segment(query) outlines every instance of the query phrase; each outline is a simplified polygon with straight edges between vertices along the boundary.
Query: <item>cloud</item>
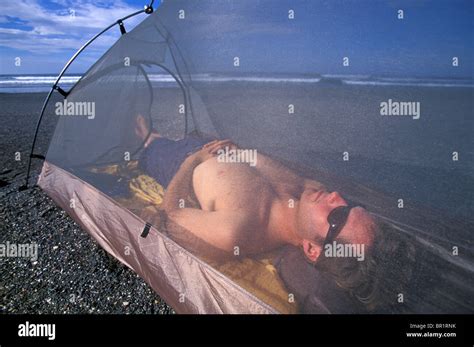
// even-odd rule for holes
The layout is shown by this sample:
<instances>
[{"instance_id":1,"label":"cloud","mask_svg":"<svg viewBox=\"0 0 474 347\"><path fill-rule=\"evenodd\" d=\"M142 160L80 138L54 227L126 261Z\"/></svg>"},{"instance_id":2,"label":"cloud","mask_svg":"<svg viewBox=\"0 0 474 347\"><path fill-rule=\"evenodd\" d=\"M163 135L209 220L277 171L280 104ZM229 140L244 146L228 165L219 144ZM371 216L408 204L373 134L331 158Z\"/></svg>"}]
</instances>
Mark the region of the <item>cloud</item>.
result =
<instances>
[{"instance_id":1,"label":"cloud","mask_svg":"<svg viewBox=\"0 0 474 347\"><path fill-rule=\"evenodd\" d=\"M2 0L2 11L0 15L0 45L9 48L40 54L80 48L85 42L98 32L118 19L138 10L139 8L128 5L122 1L98 1L86 0L79 3L66 0L53 0L54 5L47 6L37 0ZM106 47L115 41L119 34L118 29L116 33L103 37L96 46ZM9 24L8 28L4 28L5 24Z\"/></svg>"},{"instance_id":2,"label":"cloud","mask_svg":"<svg viewBox=\"0 0 474 347\"><path fill-rule=\"evenodd\" d=\"M76 50L84 44L84 40L76 38L60 37L51 37L47 35L33 34L29 31L25 31L16 29L0 29L0 45L22 51L31 52L40 55L45 55L66 50ZM100 45L91 46L91 50L99 50L102 48L108 47L115 41L115 37L111 36L104 36L100 42ZM11 36L14 35L16 39L12 41Z\"/></svg>"}]
</instances>

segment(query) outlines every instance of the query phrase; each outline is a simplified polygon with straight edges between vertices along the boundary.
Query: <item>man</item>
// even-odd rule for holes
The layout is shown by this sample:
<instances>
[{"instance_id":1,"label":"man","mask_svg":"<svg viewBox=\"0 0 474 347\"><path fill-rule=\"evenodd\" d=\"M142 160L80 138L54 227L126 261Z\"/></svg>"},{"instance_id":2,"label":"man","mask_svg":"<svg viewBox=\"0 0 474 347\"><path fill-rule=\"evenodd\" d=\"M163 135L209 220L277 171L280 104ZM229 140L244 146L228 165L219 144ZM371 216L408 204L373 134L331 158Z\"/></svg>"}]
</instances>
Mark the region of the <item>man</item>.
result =
<instances>
[{"instance_id":1,"label":"man","mask_svg":"<svg viewBox=\"0 0 474 347\"><path fill-rule=\"evenodd\" d=\"M323 251L324 241L331 230L333 240L349 243L363 244L368 249L374 241L375 224L372 217L361 207L350 208L338 192L329 192L318 182L301 178L293 171L276 161L260 153L257 156L257 163L254 168L247 163L220 162L217 157L218 151L227 148L237 149L229 140L215 140L206 144L200 149L196 150L196 144L193 140L194 152L190 154L182 151L189 151L189 146L175 142L172 154L173 158L184 158L169 183L164 200L163 207L168 218L191 233L196 237L226 254L233 254L237 248L240 255L253 255L272 250L286 244L302 247L306 256L311 262L315 262ZM192 207L182 206L191 193L196 199L199 206ZM171 155L158 150L153 154L147 153L154 157ZM329 224L332 215L336 218L331 229ZM340 213L342 207L345 213Z\"/></svg>"},{"instance_id":2,"label":"man","mask_svg":"<svg viewBox=\"0 0 474 347\"><path fill-rule=\"evenodd\" d=\"M167 188L163 205L168 218L188 231L201 240L226 254L233 254L237 247L240 255L252 255L268 251L286 244L302 247L305 255L312 262L316 262L322 252L329 233L333 234L330 241L338 240L344 243L363 244L367 250L372 246L376 227L373 218L363 207L343 208L348 205L338 192L328 192L323 185L313 180L304 179L290 169L269 157L258 152L254 168L247 163L218 162L217 153L226 147L236 149L235 145L228 140L216 140L206 143L207 140L192 138L174 141L161 137L156 130L150 131L143 116L138 115L135 132L140 137L145 140L145 151L140 163L142 168ZM183 203L191 194L199 204L194 207L183 207ZM339 218L331 229L329 223L331 216Z\"/></svg>"},{"instance_id":3,"label":"man","mask_svg":"<svg viewBox=\"0 0 474 347\"><path fill-rule=\"evenodd\" d=\"M324 310L318 305L307 305L308 312L352 312L346 300L355 300L353 307L357 312L389 312L398 305L396 293L402 293L411 275L393 266L393 261L405 262L404 258L413 258L412 244L400 238L373 218L364 208L349 206L346 200L337 192L330 192L320 183L302 177L286 166L259 152L254 166L244 163L220 161L218 154L221 149L238 149L230 140L210 140L188 135L182 140L174 141L164 138L155 130L150 131L143 117L138 115L135 132L145 142L145 148L139 161L141 168L166 188L163 204L155 209L147 208L141 216L194 254L209 260L233 259L237 256L251 256L278 248L280 253L283 249L294 246L302 250L306 261L313 266L314 272L310 271L306 264L285 251L275 265L288 287L300 294L299 301L309 303L325 298ZM353 256L333 257L325 251L332 243L364 246L363 260ZM318 306L316 311L310 308Z\"/></svg>"}]
</instances>

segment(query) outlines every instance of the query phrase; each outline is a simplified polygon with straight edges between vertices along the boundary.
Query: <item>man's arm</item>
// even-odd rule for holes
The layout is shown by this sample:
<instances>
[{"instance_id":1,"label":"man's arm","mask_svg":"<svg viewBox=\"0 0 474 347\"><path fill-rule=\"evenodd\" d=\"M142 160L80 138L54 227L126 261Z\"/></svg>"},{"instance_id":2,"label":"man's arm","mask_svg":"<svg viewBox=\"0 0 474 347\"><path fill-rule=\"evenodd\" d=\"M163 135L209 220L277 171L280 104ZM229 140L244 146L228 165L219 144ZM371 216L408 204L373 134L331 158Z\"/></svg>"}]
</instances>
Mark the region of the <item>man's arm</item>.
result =
<instances>
[{"instance_id":1,"label":"man's arm","mask_svg":"<svg viewBox=\"0 0 474 347\"><path fill-rule=\"evenodd\" d=\"M207 211L191 208L183 208L172 211L168 214L168 218L173 222L177 224L208 244L228 254L232 253L235 246L239 246L238 239L239 232L244 224L244 220L236 214L236 211L221 210L217 211Z\"/></svg>"},{"instance_id":2,"label":"man's arm","mask_svg":"<svg viewBox=\"0 0 474 347\"><path fill-rule=\"evenodd\" d=\"M298 196L307 188L311 188L319 190L321 189L325 189L324 185L314 180L305 179L299 175L293 170L289 168L280 162L269 157L261 153L257 153L257 162L255 168L261 176L268 180L276 190L284 189L288 193ZM214 140L203 147L207 148L211 154L216 154L218 150L227 146L233 149L237 149L237 146L229 140Z\"/></svg>"},{"instance_id":3,"label":"man's arm","mask_svg":"<svg viewBox=\"0 0 474 347\"><path fill-rule=\"evenodd\" d=\"M325 189L324 185L314 180L307 179L300 176L296 172L280 162L265 155L258 152L257 157L257 162L256 169L265 178L281 186L286 186L289 192L299 196L307 188L311 188L319 190Z\"/></svg>"},{"instance_id":4,"label":"man's arm","mask_svg":"<svg viewBox=\"0 0 474 347\"><path fill-rule=\"evenodd\" d=\"M167 214L179 208L179 203L181 199L186 200L189 193L194 191L193 188L192 182L194 170L199 164L203 162L203 159L200 155L200 151L187 157L181 165L179 169L169 184L164 197L163 208Z\"/></svg>"},{"instance_id":5,"label":"man's arm","mask_svg":"<svg viewBox=\"0 0 474 347\"><path fill-rule=\"evenodd\" d=\"M279 182L286 182L293 185L301 185L304 179L295 172L280 162L269 157L261 153L257 153L257 163L255 167L260 174L264 177L272 181Z\"/></svg>"},{"instance_id":6,"label":"man's arm","mask_svg":"<svg viewBox=\"0 0 474 347\"><path fill-rule=\"evenodd\" d=\"M233 248L236 244L235 236L241 223L240 219L236 213L232 211L205 211L193 208L180 208L179 203L180 199L186 199L189 193L194 191L192 181L194 169L201 163L212 156L214 156L204 149L187 158L183 163L169 185L164 198L163 207L169 219L173 222L184 228L203 241L217 248L226 252L232 252Z\"/></svg>"},{"instance_id":7,"label":"man's arm","mask_svg":"<svg viewBox=\"0 0 474 347\"><path fill-rule=\"evenodd\" d=\"M261 153L257 153L257 162L255 167L259 174L268 180L277 183L285 183L292 186L302 185L303 179L298 174L281 163ZM222 148L229 147L232 149L237 149L237 146L229 140L214 140L203 147L208 149L210 153L216 155L217 151Z\"/></svg>"}]
</instances>

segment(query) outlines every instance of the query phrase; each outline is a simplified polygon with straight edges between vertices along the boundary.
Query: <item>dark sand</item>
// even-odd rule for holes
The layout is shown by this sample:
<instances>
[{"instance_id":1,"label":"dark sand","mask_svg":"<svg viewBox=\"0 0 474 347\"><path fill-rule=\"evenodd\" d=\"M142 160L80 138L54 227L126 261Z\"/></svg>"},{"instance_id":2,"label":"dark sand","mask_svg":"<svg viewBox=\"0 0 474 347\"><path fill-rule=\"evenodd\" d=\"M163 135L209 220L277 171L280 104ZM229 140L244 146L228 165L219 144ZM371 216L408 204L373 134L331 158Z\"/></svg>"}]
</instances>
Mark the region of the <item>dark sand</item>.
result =
<instances>
[{"instance_id":1,"label":"dark sand","mask_svg":"<svg viewBox=\"0 0 474 347\"><path fill-rule=\"evenodd\" d=\"M132 271L110 256L38 187L19 192L17 188L23 184L26 172L27 158L36 122L45 94L0 94L1 115L0 142L0 244L13 244L38 243L38 258L36 263L26 258L0 257L0 312L9 313L32 313L51 314L74 313L159 313L167 314L174 312L147 284ZM36 153L44 153L55 125L55 120L51 117L44 120L38 142ZM42 162L34 159L32 178L29 182L34 183ZM21 152L21 161L15 161L15 152Z\"/></svg>"}]
</instances>

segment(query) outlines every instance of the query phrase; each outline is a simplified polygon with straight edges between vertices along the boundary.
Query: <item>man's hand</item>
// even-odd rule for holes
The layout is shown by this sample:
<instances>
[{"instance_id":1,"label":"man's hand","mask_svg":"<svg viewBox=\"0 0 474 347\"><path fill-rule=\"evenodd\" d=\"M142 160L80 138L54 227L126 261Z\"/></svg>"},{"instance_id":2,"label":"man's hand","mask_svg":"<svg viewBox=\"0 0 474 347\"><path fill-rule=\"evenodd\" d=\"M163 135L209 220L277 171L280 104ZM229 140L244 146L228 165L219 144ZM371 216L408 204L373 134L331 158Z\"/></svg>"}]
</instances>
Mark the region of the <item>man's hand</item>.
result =
<instances>
[{"instance_id":1,"label":"man's hand","mask_svg":"<svg viewBox=\"0 0 474 347\"><path fill-rule=\"evenodd\" d=\"M234 143L229 140L214 140L204 145L201 149L190 156L192 160L196 160L201 163L217 155L218 150L228 147L231 149L235 149L238 147Z\"/></svg>"},{"instance_id":2,"label":"man's hand","mask_svg":"<svg viewBox=\"0 0 474 347\"><path fill-rule=\"evenodd\" d=\"M215 156L213 155L215 154L210 153L210 151L204 147L202 148L186 158L185 162L195 162L199 164Z\"/></svg>"},{"instance_id":3,"label":"man's hand","mask_svg":"<svg viewBox=\"0 0 474 347\"><path fill-rule=\"evenodd\" d=\"M216 154L219 149L225 149L223 148L228 147L231 149L237 149L237 147L231 140L227 139L225 140L215 140L208 143L203 146L203 149L205 149L209 150L209 153L214 154Z\"/></svg>"}]
</instances>

